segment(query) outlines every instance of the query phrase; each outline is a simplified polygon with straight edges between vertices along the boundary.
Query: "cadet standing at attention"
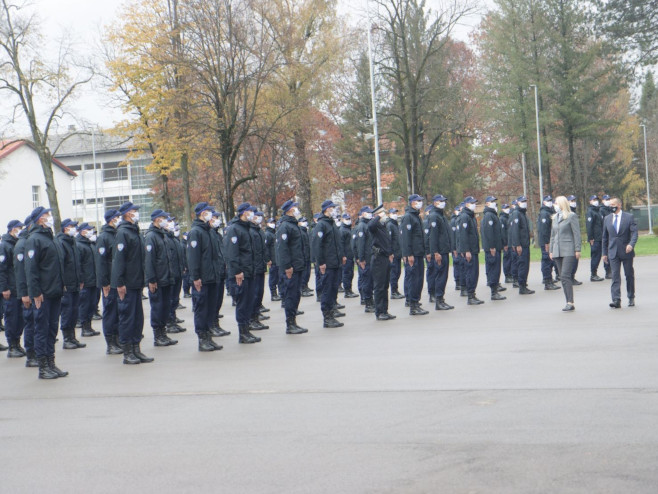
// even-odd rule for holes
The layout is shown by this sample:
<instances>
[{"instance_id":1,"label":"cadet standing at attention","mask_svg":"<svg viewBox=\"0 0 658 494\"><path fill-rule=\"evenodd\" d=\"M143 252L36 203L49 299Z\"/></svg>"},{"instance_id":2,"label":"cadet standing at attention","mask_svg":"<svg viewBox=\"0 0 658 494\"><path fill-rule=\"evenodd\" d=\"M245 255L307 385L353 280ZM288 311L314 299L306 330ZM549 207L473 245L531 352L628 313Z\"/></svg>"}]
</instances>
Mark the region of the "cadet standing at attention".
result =
<instances>
[{"instance_id":1,"label":"cadet standing at attention","mask_svg":"<svg viewBox=\"0 0 658 494\"><path fill-rule=\"evenodd\" d=\"M480 249L477 222L475 218L476 198L469 196L464 199L464 207L459 217L458 234L458 249L463 261L463 267L464 277L468 299L468 305L479 305L485 303L476 297L476 290L479 277L479 255Z\"/></svg>"},{"instance_id":2,"label":"cadet standing at attention","mask_svg":"<svg viewBox=\"0 0 658 494\"><path fill-rule=\"evenodd\" d=\"M526 214L527 212L527 198L521 195L517 200L517 213L514 217L514 221L510 225L512 240L512 245L518 256L518 274L519 294L524 295L535 294L534 290L527 289L527 279L529 271L530 255L530 235L528 222Z\"/></svg>"},{"instance_id":3,"label":"cadet standing at attention","mask_svg":"<svg viewBox=\"0 0 658 494\"><path fill-rule=\"evenodd\" d=\"M390 277L391 263L393 259L393 251L391 237L385 225L386 219L386 212L382 204L373 210L373 218L368 224L368 229L373 239L371 267L372 271L376 320L382 321L395 319L396 316L392 315L388 312L388 289L390 281Z\"/></svg>"},{"instance_id":4,"label":"cadet standing at attention","mask_svg":"<svg viewBox=\"0 0 658 494\"><path fill-rule=\"evenodd\" d=\"M405 264L405 294L407 298L410 310L410 315L425 315L429 313L420 307L420 299L423 287L423 272L425 253L424 233L420 213L424 201L420 195L414 194L409 197L409 205L406 207L404 216L401 223L401 241L402 259Z\"/></svg>"},{"instance_id":5,"label":"cadet standing at attention","mask_svg":"<svg viewBox=\"0 0 658 494\"><path fill-rule=\"evenodd\" d=\"M399 281L401 273L401 261L402 257L400 239L400 228L398 222L398 210L392 207L389 211L388 219L386 222L386 227L391 239L393 254L393 260L391 264L390 283L391 295L391 299L401 299L405 297L399 292Z\"/></svg>"},{"instance_id":6,"label":"cadet standing at attention","mask_svg":"<svg viewBox=\"0 0 658 494\"><path fill-rule=\"evenodd\" d=\"M499 287L501 268L501 253L503 246L502 230L497 212L496 196L488 196L485 200L485 206L481 225L482 247L485 254L485 267L487 279L487 284L490 288L491 292L491 300L495 301L500 300L504 300L507 298L499 294Z\"/></svg>"}]
</instances>

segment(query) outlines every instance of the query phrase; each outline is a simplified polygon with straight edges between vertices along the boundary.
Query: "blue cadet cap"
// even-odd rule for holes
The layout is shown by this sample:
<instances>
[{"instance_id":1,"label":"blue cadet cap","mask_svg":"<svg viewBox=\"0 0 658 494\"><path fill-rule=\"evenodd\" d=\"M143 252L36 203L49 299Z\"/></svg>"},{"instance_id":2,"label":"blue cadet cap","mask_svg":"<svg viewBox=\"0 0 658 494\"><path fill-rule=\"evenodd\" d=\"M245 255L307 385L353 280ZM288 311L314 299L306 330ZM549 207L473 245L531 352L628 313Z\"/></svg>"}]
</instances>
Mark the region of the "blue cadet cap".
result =
<instances>
[{"instance_id":1,"label":"blue cadet cap","mask_svg":"<svg viewBox=\"0 0 658 494\"><path fill-rule=\"evenodd\" d=\"M276 222L275 218L271 217L266 221L269 223L276 223Z\"/></svg>"},{"instance_id":2,"label":"blue cadet cap","mask_svg":"<svg viewBox=\"0 0 658 494\"><path fill-rule=\"evenodd\" d=\"M350 215L346 213L345 212L342 216L343 219L351 219Z\"/></svg>"},{"instance_id":3,"label":"blue cadet cap","mask_svg":"<svg viewBox=\"0 0 658 494\"><path fill-rule=\"evenodd\" d=\"M28 227L33 223L33 218L31 212L30 215L27 216L24 221L25 226Z\"/></svg>"},{"instance_id":4,"label":"blue cadet cap","mask_svg":"<svg viewBox=\"0 0 658 494\"><path fill-rule=\"evenodd\" d=\"M43 207L39 207L35 208L32 212L33 223L36 223L43 215L48 213L52 211L51 209L47 209Z\"/></svg>"},{"instance_id":5,"label":"blue cadet cap","mask_svg":"<svg viewBox=\"0 0 658 494\"><path fill-rule=\"evenodd\" d=\"M426 206L425 210L423 211L428 212L433 208L433 205L429 204L431 205Z\"/></svg>"},{"instance_id":6,"label":"blue cadet cap","mask_svg":"<svg viewBox=\"0 0 658 494\"><path fill-rule=\"evenodd\" d=\"M364 213L372 213L372 209L368 206L363 206L359 211L359 215L363 214Z\"/></svg>"},{"instance_id":7,"label":"blue cadet cap","mask_svg":"<svg viewBox=\"0 0 658 494\"><path fill-rule=\"evenodd\" d=\"M110 209L105 212L104 217L106 223L110 223L112 220L120 215L119 211L115 209Z\"/></svg>"},{"instance_id":8,"label":"blue cadet cap","mask_svg":"<svg viewBox=\"0 0 658 494\"><path fill-rule=\"evenodd\" d=\"M598 196L596 195L592 195L589 197L589 201L596 200L598 200Z\"/></svg>"},{"instance_id":9,"label":"blue cadet cap","mask_svg":"<svg viewBox=\"0 0 658 494\"><path fill-rule=\"evenodd\" d=\"M301 218L297 221L302 222L308 222L307 218L305 217L299 217Z\"/></svg>"},{"instance_id":10,"label":"blue cadet cap","mask_svg":"<svg viewBox=\"0 0 658 494\"><path fill-rule=\"evenodd\" d=\"M65 219L61 222L61 227L62 233L66 227L71 226L77 226L78 223L69 218Z\"/></svg>"},{"instance_id":11,"label":"blue cadet cap","mask_svg":"<svg viewBox=\"0 0 658 494\"><path fill-rule=\"evenodd\" d=\"M432 198L432 202L442 201L446 201L447 200L446 197L441 194L437 194Z\"/></svg>"},{"instance_id":12,"label":"blue cadet cap","mask_svg":"<svg viewBox=\"0 0 658 494\"><path fill-rule=\"evenodd\" d=\"M544 195L543 201L553 201L553 199L551 195L546 195L545 197Z\"/></svg>"},{"instance_id":13,"label":"blue cadet cap","mask_svg":"<svg viewBox=\"0 0 658 494\"><path fill-rule=\"evenodd\" d=\"M516 200L518 199L514 199L511 203L511 205L516 205L518 201Z\"/></svg>"},{"instance_id":14,"label":"blue cadet cap","mask_svg":"<svg viewBox=\"0 0 658 494\"><path fill-rule=\"evenodd\" d=\"M493 202L497 200L498 199L494 196L487 196L485 200L485 202Z\"/></svg>"},{"instance_id":15,"label":"blue cadet cap","mask_svg":"<svg viewBox=\"0 0 658 494\"><path fill-rule=\"evenodd\" d=\"M465 198L463 202L465 204L473 203L477 203L477 198L476 200L473 196L469 196Z\"/></svg>"},{"instance_id":16,"label":"blue cadet cap","mask_svg":"<svg viewBox=\"0 0 658 494\"><path fill-rule=\"evenodd\" d=\"M237 212L240 217L245 211L246 211L250 210L251 206L250 203L246 202L241 204L237 207Z\"/></svg>"},{"instance_id":17,"label":"blue cadet cap","mask_svg":"<svg viewBox=\"0 0 658 494\"><path fill-rule=\"evenodd\" d=\"M465 204L463 203L465 202L461 202L458 206L455 207L455 211L456 210L463 208Z\"/></svg>"},{"instance_id":18,"label":"blue cadet cap","mask_svg":"<svg viewBox=\"0 0 658 494\"><path fill-rule=\"evenodd\" d=\"M130 203L129 201L122 204L118 212L122 215L132 210L139 210L141 206L134 205L131 201Z\"/></svg>"},{"instance_id":19,"label":"blue cadet cap","mask_svg":"<svg viewBox=\"0 0 658 494\"><path fill-rule=\"evenodd\" d=\"M164 211L160 209L157 209L153 211L150 216L152 221L156 220L157 218L164 217L166 218L167 217L167 213Z\"/></svg>"},{"instance_id":20,"label":"blue cadet cap","mask_svg":"<svg viewBox=\"0 0 658 494\"><path fill-rule=\"evenodd\" d=\"M390 213L388 214L393 214L398 212L399 211L395 208L390 208L388 212Z\"/></svg>"},{"instance_id":21,"label":"blue cadet cap","mask_svg":"<svg viewBox=\"0 0 658 494\"><path fill-rule=\"evenodd\" d=\"M576 201L576 196L572 195L569 195L567 198L568 201Z\"/></svg>"},{"instance_id":22,"label":"blue cadet cap","mask_svg":"<svg viewBox=\"0 0 658 494\"><path fill-rule=\"evenodd\" d=\"M259 211L256 211L255 214L257 216L264 216L263 212Z\"/></svg>"},{"instance_id":23,"label":"blue cadet cap","mask_svg":"<svg viewBox=\"0 0 658 494\"><path fill-rule=\"evenodd\" d=\"M91 230L93 230L93 227L86 222L83 223L78 226L78 231Z\"/></svg>"},{"instance_id":24,"label":"blue cadet cap","mask_svg":"<svg viewBox=\"0 0 658 494\"><path fill-rule=\"evenodd\" d=\"M603 195L602 199L605 200L609 200L611 198L608 194L604 194L606 195Z\"/></svg>"},{"instance_id":25,"label":"blue cadet cap","mask_svg":"<svg viewBox=\"0 0 658 494\"><path fill-rule=\"evenodd\" d=\"M502 205L501 208L501 209L505 209L509 208L509 204L506 203Z\"/></svg>"},{"instance_id":26,"label":"blue cadet cap","mask_svg":"<svg viewBox=\"0 0 658 494\"><path fill-rule=\"evenodd\" d=\"M211 211L214 209L206 202L199 202L201 203L197 203L194 209L195 215L199 216L202 212L209 210Z\"/></svg>"},{"instance_id":27,"label":"blue cadet cap","mask_svg":"<svg viewBox=\"0 0 658 494\"><path fill-rule=\"evenodd\" d=\"M417 201L423 201L423 197L417 194L413 194L408 197L408 201L409 203Z\"/></svg>"},{"instance_id":28,"label":"blue cadet cap","mask_svg":"<svg viewBox=\"0 0 658 494\"><path fill-rule=\"evenodd\" d=\"M315 213L313 216L314 219L318 219L323 215L320 213Z\"/></svg>"},{"instance_id":29,"label":"blue cadet cap","mask_svg":"<svg viewBox=\"0 0 658 494\"><path fill-rule=\"evenodd\" d=\"M527 202L527 197L525 196L520 196L517 198L517 202Z\"/></svg>"},{"instance_id":30,"label":"blue cadet cap","mask_svg":"<svg viewBox=\"0 0 658 494\"><path fill-rule=\"evenodd\" d=\"M8 231L9 232L15 228L26 226L18 220L12 220L8 223L7 227Z\"/></svg>"},{"instance_id":31,"label":"blue cadet cap","mask_svg":"<svg viewBox=\"0 0 658 494\"><path fill-rule=\"evenodd\" d=\"M298 203L293 201L294 200L286 200L281 207L281 210L285 213L289 211L292 207L294 207L298 206Z\"/></svg>"},{"instance_id":32,"label":"blue cadet cap","mask_svg":"<svg viewBox=\"0 0 658 494\"><path fill-rule=\"evenodd\" d=\"M220 212L219 212L215 210L212 211L212 216L215 217L220 217Z\"/></svg>"},{"instance_id":33,"label":"blue cadet cap","mask_svg":"<svg viewBox=\"0 0 658 494\"><path fill-rule=\"evenodd\" d=\"M332 207L337 207L337 205L332 202L334 201L330 200L326 200L322 203L321 207L321 211L324 213L325 210Z\"/></svg>"},{"instance_id":34,"label":"blue cadet cap","mask_svg":"<svg viewBox=\"0 0 658 494\"><path fill-rule=\"evenodd\" d=\"M257 207L252 205L252 206L249 207L248 210L255 213L259 210L258 209Z\"/></svg>"}]
</instances>

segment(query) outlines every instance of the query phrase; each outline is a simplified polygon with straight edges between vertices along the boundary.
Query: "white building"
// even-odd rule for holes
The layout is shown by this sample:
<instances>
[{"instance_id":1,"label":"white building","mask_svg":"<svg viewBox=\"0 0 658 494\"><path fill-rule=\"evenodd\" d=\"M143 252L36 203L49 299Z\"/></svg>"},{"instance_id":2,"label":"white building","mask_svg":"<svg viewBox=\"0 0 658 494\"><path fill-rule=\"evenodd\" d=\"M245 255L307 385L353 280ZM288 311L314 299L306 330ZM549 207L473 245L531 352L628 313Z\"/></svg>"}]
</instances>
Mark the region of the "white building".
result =
<instances>
[{"instance_id":1,"label":"white building","mask_svg":"<svg viewBox=\"0 0 658 494\"><path fill-rule=\"evenodd\" d=\"M96 225L99 229L104 223L104 212L108 209L118 209L122 203L129 201L142 207L139 227L148 227L150 220L149 214L152 208L151 188L154 177L144 169L153 161L149 152L134 152L132 140L106 134L86 135L76 134L67 136L60 136L53 140L51 149L56 149L56 157L78 175L72 182L72 188L68 203L72 208L72 219ZM64 198L60 197L60 206Z\"/></svg>"},{"instance_id":2,"label":"white building","mask_svg":"<svg viewBox=\"0 0 658 494\"><path fill-rule=\"evenodd\" d=\"M37 152L30 142L22 140L6 143L0 142L0 233L5 233L7 223L13 219L24 220L34 208L41 206L50 207L46 191L45 180ZM62 218L71 217L73 213L73 205L71 201L73 182L76 178L76 173L59 160L53 158L53 170L55 186L57 191L60 211Z\"/></svg>"}]
</instances>

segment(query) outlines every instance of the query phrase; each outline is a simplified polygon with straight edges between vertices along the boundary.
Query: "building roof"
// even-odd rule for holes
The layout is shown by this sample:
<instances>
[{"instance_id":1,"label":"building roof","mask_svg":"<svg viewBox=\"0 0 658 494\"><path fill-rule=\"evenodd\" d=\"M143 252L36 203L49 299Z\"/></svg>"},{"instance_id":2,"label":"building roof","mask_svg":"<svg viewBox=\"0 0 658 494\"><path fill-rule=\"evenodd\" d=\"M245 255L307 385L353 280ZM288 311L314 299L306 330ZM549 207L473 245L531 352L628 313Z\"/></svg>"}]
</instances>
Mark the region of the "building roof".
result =
<instances>
[{"instance_id":1,"label":"building roof","mask_svg":"<svg viewBox=\"0 0 658 494\"><path fill-rule=\"evenodd\" d=\"M135 150L134 139L129 137L114 135L100 132L93 135L90 133L72 133L52 136L49 140L49 145L51 149L56 150L56 156L61 157L71 157L83 155L90 155L93 151L97 154L120 152L129 152Z\"/></svg>"},{"instance_id":2,"label":"building roof","mask_svg":"<svg viewBox=\"0 0 658 494\"><path fill-rule=\"evenodd\" d=\"M36 152L36 147L32 142L24 140L16 140L14 141L0 141L0 160L5 158L24 145L26 145L32 149ZM74 177L78 175L58 159L52 157L51 159L53 164L69 175Z\"/></svg>"}]
</instances>

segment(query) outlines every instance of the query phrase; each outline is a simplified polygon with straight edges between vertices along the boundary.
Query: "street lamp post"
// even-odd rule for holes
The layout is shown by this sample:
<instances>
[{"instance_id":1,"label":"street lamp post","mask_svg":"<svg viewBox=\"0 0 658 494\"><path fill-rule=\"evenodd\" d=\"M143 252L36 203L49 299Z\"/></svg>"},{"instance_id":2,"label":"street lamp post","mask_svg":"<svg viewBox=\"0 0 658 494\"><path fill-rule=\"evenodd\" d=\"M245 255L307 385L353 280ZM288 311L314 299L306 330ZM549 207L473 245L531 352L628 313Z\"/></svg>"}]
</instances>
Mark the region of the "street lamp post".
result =
<instances>
[{"instance_id":1,"label":"street lamp post","mask_svg":"<svg viewBox=\"0 0 658 494\"><path fill-rule=\"evenodd\" d=\"M645 123L640 125L643 129L644 147L646 180L647 196L648 219L649 223L649 233L652 234L653 232L652 225L651 204L650 193L649 172L648 163L647 140L647 132Z\"/></svg>"},{"instance_id":2,"label":"street lamp post","mask_svg":"<svg viewBox=\"0 0 658 494\"><path fill-rule=\"evenodd\" d=\"M371 93L372 115L372 122L374 138L375 156L377 191L377 205L382 204L381 170L380 169L379 143L378 136L377 111L375 89L371 36L370 13L369 1L367 4L369 25L367 31L368 51Z\"/></svg>"},{"instance_id":3,"label":"street lamp post","mask_svg":"<svg viewBox=\"0 0 658 494\"><path fill-rule=\"evenodd\" d=\"M538 96L538 89L537 85L533 85L529 86L534 88L535 105L537 138L538 165L539 178L540 198L540 202L543 201L543 177L542 170L541 147L540 134L539 119Z\"/></svg>"}]
</instances>

